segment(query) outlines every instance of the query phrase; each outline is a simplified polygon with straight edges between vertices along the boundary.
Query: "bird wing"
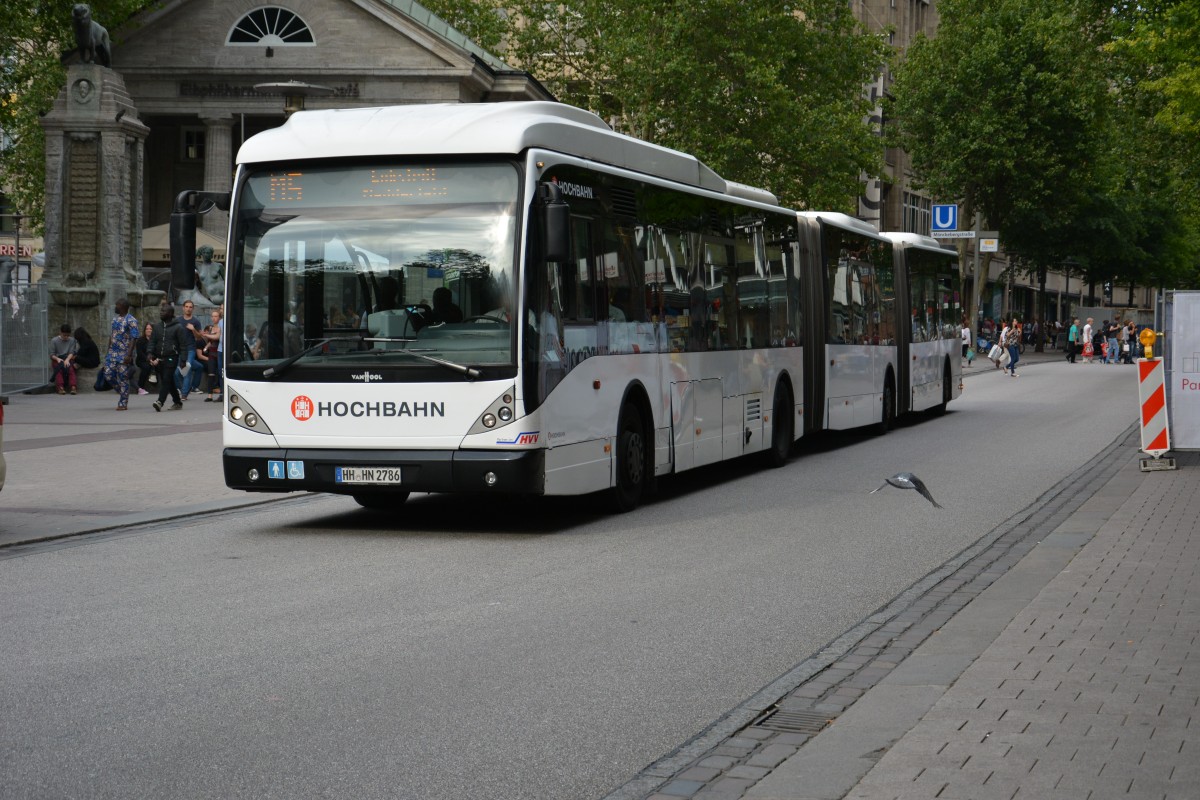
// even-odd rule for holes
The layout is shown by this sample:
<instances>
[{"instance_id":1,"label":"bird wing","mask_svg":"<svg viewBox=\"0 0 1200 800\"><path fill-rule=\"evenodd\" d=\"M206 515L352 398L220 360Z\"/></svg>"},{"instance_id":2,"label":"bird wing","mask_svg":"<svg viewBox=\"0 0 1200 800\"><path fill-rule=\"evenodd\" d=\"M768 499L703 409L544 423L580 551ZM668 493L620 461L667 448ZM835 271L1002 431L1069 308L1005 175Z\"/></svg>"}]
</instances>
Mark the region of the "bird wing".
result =
<instances>
[{"instance_id":1,"label":"bird wing","mask_svg":"<svg viewBox=\"0 0 1200 800\"><path fill-rule=\"evenodd\" d=\"M909 479L918 492L930 502L935 508L944 508L935 501L931 494L923 482L914 475L910 475Z\"/></svg>"}]
</instances>

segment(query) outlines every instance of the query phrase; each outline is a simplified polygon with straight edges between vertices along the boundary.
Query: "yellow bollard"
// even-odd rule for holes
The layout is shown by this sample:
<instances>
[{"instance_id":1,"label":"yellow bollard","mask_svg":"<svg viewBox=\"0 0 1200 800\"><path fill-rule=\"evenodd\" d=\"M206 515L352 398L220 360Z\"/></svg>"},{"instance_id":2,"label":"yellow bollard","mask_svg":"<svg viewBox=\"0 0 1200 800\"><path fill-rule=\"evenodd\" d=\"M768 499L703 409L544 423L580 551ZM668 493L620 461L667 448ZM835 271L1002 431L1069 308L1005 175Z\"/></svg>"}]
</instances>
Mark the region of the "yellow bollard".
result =
<instances>
[{"instance_id":1,"label":"yellow bollard","mask_svg":"<svg viewBox=\"0 0 1200 800\"><path fill-rule=\"evenodd\" d=\"M1142 330L1138 337L1140 342L1144 347L1144 357L1148 359L1153 358L1153 345L1155 344L1157 337L1163 334L1157 333L1149 328Z\"/></svg>"}]
</instances>

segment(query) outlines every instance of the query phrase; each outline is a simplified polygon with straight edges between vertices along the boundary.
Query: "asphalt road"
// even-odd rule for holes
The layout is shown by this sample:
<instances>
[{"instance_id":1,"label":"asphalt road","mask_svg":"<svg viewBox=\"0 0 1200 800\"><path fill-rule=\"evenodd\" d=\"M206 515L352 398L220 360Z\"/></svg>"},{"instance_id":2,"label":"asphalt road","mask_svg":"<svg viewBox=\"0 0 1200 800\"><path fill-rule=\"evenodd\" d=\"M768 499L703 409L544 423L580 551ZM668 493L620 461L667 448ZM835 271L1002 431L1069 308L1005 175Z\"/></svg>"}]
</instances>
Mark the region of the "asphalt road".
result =
<instances>
[{"instance_id":1,"label":"asphalt road","mask_svg":"<svg viewBox=\"0 0 1200 800\"><path fill-rule=\"evenodd\" d=\"M1135 419L1136 392L1132 369L1054 363L1031 365L1015 380L996 373L973 376L947 416L908 423L885 437L833 436L776 471L741 461L665 482L658 500L629 515L609 516L578 500L490 503L424 495L393 514L368 513L344 498L309 497L0 552L0 790L4 797L287 798L598 798L699 732L1014 514L1121 435ZM915 492L892 489L869 495L889 475L905 469L922 477L945 510L936 510Z\"/></svg>"}]
</instances>

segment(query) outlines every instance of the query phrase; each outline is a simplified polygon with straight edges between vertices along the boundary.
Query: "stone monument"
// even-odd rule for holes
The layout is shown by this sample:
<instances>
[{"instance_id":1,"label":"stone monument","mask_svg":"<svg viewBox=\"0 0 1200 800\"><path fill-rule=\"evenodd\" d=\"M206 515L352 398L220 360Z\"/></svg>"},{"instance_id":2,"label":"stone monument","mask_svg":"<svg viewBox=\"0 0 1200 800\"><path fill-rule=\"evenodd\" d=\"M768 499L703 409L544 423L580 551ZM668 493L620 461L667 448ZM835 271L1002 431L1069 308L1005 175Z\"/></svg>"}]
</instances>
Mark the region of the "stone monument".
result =
<instances>
[{"instance_id":1,"label":"stone monument","mask_svg":"<svg viewBox=\"0 0 1200 800\"><path fill-rule=\"evenodd\" d=\"M164 292L148 290L141 274L144 142L150 129L140 121L120 75L101 63L77 63L69 66L67 84L42 122L46 145L45 279L50 295L49 338L62 322L85 327L106 348L115 301L127 296L133 314L142 322L149 316L156 320Z\"/></svg>"}]
</instances>

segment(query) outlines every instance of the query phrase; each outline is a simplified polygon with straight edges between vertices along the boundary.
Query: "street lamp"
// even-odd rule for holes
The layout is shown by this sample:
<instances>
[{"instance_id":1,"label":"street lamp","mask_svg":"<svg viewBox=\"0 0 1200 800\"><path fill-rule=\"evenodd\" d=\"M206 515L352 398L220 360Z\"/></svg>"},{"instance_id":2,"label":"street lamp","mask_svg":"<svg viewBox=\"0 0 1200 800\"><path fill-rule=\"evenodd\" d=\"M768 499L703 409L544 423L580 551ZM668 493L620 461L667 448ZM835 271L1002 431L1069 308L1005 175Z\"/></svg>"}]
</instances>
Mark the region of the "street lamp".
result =
<instances>
[{"instance_id":1,"label":"street lamp","mask_svg":"<svg viewBox=\"0 0 1200 800\"><path fill-rule=\"evenodd\" d=\"M305 110L305 97L316 97L329 96L335 93L334 88L291 80L291 81L256 84L254 87L256 91L267 93L282 93L285 101L284 109L285 117L289 117L295 112Z\"/></svg>"}]
</instances>

